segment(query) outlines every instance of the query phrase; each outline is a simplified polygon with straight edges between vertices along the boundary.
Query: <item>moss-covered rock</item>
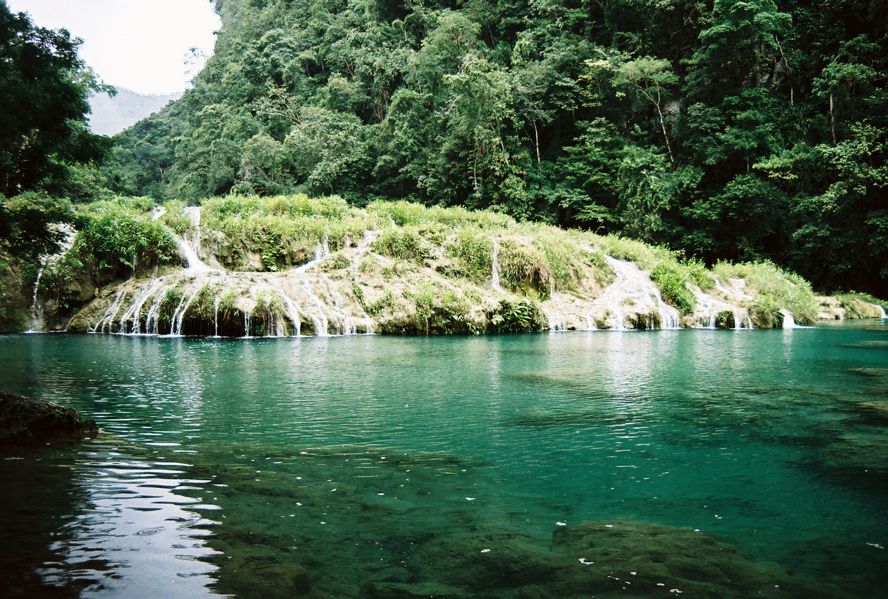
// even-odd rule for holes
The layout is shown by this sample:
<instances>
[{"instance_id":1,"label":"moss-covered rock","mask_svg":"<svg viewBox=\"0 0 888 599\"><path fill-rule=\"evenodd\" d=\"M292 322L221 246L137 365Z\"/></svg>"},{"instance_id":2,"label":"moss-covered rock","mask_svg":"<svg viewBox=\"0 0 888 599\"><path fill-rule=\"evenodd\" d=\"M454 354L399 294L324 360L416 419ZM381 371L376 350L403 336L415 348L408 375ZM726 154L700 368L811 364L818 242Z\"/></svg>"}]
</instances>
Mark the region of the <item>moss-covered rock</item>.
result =
<instances>
[{"instance_id":1,"label":"moss-covered rock","mask_svg":"<svg viewBox=\"0 0 888 599\"><path fill-rule=\"evenodd\" d=\"M0 443L14 443L68 441L94 436L99 432L96 423L91 419L84 420L79 412L73 408L61 406L57 404L12 394L0 393Z\"/></svg>"}]
</instances>

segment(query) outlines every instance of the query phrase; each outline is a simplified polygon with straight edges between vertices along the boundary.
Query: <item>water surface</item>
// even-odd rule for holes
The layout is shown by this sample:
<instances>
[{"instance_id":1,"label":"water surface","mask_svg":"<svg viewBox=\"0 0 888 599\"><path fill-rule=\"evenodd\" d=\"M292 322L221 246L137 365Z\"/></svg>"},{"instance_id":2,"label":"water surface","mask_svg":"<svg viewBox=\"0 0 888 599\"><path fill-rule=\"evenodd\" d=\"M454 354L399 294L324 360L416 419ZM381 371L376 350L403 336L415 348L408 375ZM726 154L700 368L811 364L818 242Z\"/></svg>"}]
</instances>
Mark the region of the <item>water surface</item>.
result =
<instances>
[{"instance_id":1,"label":"water surface","mask_svg":"<svg viewBox=\"0 0 888 599\"><path fill-rule=\"evenodd\" d=\"M110 336L29 335L0 337L0 389L75 406L98 422L104 434L77 447L30 453L7 451L0 456L0 519L4 539L21 540L0 550L0 574L11 581L7 595L91 597L256 597L565 596L567 586L576 597L621 591L631 570L639 596L707 596L708 583L735 588L736 578L775 576L771 588L809 578L845 596L878 597L888 570L888 513L886 509L888 330L879 320L792 330L592 332L469 338L348 337L232 340ZM590 566L595 547L577 536L587 521L636 539ZM685 536L696 529L700 539L717 539L720 553L740 552L729 567L701 561L710 550ZM694 568L658 568L657 551L699 560ZM606 567L613 589L587 573ZM655 537L664 545L655 551L640 540Z\"/></svg>"}]
</instances>

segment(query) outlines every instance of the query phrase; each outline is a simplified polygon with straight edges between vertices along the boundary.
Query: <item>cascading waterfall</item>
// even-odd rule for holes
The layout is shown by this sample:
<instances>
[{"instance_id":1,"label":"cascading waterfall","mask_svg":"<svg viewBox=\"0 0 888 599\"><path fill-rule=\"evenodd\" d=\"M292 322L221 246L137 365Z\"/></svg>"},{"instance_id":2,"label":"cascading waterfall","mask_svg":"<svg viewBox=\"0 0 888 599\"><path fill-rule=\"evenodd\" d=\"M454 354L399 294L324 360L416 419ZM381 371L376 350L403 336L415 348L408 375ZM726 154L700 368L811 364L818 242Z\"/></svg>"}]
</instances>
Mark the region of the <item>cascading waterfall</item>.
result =
<instances>
[{"instance_id":1,"label":"cascading waterfall","mask_svg":"<svg viewBox=\"0 0 888 599\"><path fill-rule=\"evenodd\" d=\"M148 311L145 321L145 330L146 334L159 335L159 327L160 309L166 294L174 288L174 284L169 284L161 287L154 295L154 299Z\"/></svg>"},{"instance_id":2,"label":"cascading waterfall","mask_svg":"<svg viewBox=\"0 0 888 599\"><path fill-rule=\"evenodd\" d=\"M200 230L201 214L201 207L190 206L182 209L189 218L192 224L193 230L193 239L191 244L195 251L195 253L200 259L200 246L201 234Z\"/></svg>"},{"instance_id":3,"label":"cascading waterfall","mask_svg":"<svg viewBox=\"0 0 888 599\"><path fill-rule=\"evenodd\" d=\"M151 297L155 295L162 285L162 281L157 281L154 285L143 290L135 300L119 319L119 333L137 335L141 334L141 319L137 317L141 312L146 301ZM127 331L128 324L130 325Z\"/></svg>"},{"instance_id":4,"label":"cascading waterfall","mask_svg":"<svg viewBox=\"0 0 888 599\"><path fill-rule=\"evenodd\" d=\"M105 333L107 327L110 334L114 318L120 310L128 291L126 288L122 288L117 291L114 299L109 307L95 325L89 332L94 333Z\"/></svg>"},{"instance_id":5,"label":"cascading waterfall","mask_svg":"<svg viewBox=\"0 0 888 599\"><path fill-rule=\"evenodd\" d=\"M301 336L301 324L300 311L298 305L281 290L276 290L282 299L287 309L287 313L290 319L295 332L295 336Z\"/></svg>"},{"instance_id":6,"label":"cascading waterfall","mask_svg":"<svg viewBox=\"0 0 888 599\"><path fill-rule=\"evenodd\" d=\"M677 310L664 301L659 289L644 272L632 263L621 261L606 255L606 260L616 274L616 280L593 302L593 310L585 316L589 322L604 321L610 330L627 330L628 310L623 307L631 305L635 320L633 328L652 328L675 329L680 327L680 315Z\"/></svg>"},{"instance_id":7,"label":"cascading waterfall","mask_svg":"<svg viewBox=\"0 0 888 599\"><path fill-rule=\"evenodd\" d=\"M178 305L175 310L171 319L171 327L170 336L182 336L182 325L184 317L195 298L203 288L198 284L194 284L187 294L183 294Z\"/></svg>"},{"instance_id":8,"label":"cascading waterfall","mask_svg":"<svg viewBox=\"0 0 888 599\"><path fill-rule=\"evenodd\" d=\"M358 243L356 252L352 262L352 271L355 276L359 274L361 260L370 248L371 244L379 237L379 231L366 230L363 239Z\"/></svg>"},{"instance_id":9,"label":"cascading waterfall","mask_svg":"<svg viewBox=\"0 0 888 599\"><path fill-rule=\"evenodd\" d=\"M296 273L303 273L324 261L326 259L331 255L329 248L328 236L325 234L324 241L316 246L314 255L315 255L314 259L293 269Z\"/></svg>"},{"instance_id":10,"label":"cascading waterfall","mask_svg":"<svg viewBox=\"0 0 888 599\"><path fill-rule=\"evenodd\" d=\"M29 311L29 325L26 332L35 332L43 329L43 320L42 305L38 301L38 295L40 283L44 268L43 262L41 261L35 280L31 303Z\"/></svg>"},{"instance_id":11,"label":"cascading waterfall","mask_svg":"<svg viewBox=\"0 0 888 599\"><path fill-rule=\"evenodd\" d=\"M695 298L699 327L714 329L719 328L719 316L723 319L722 323L726 322L725 314L730 314L734 329L752 328L752 323L747 310L713 297L694 287L693 291Z\"/></svg>"},{"instance_id":12,"label":"cascading waterfall","mask_svg":"<svg viewBox=\"0 0 888 599\"><path fill-rule=\"evenodd\" d=\"M179 246L181 252L186 261L188 270L194 272L203 272L217 270L212 268L201 260L196 250L190 243L180 236L173 234L174 238Z\"/></svg>"},{"instance_id":13,"label":"cascading waterfall","mask_svg":"<svg viewBox=\"0 0 888 599\"><path fill-rule=\"evenodd\" d=\"M172 231L169 231L179 247L181 253L186 262L188 270L195 272L199 272L214 271L219 269L214 269L202 261L199 255L200 251L200 221L201 211L200 207L186 207L183 210L190 220L194 229L193 238L190 242L185 238L178 235ZM155 207L152 212L152 220L157 220L163 216L167 212L166 208L160 207Z\"/></svg>"},{"instance_id":14,"label":"cascading waterfall","mask_svg":"<svg viewBox=\"0 0 888 599\"><path fill-rule=\"evenodd\" d=\"M45 331L44 305L40 297L40 285L45 270L52 267L63 256L66 251L72 247L77 233L69 224L56 224L52 226L63 236L58 246L62 252L52 255L47 254L40 256L29 309L28 327L25 332L30 333Z\"/></svg>"},{"instance_id":15,"label":"cascading waterfall","mask_svg":"<svg viewBox=\"0 0 888 599\"><path fill-rule=\"evenodd\" d=\"M306 294L315 305L317 307L318 315L309 314L314 322L316 334L323 337L329 336L328 329L328 321L323 309L323 303L317 295L313 291L308 281L302 279L301 284Z\"/></svg>"},{"instance_id":16,"label":"cascading waterfall","mask_svg":"<svg viewBox=\"0 0 888 599\"><path fill-rule=\"evenodd\" d=\"M242 272L211 269L198 258L200 212L196 209L188 211L195 232L185 236L194 243L180 243L190 268L150 279L132 279L106 291L71 321L71 332L83 331L129 335L243 337L325 336L372 333L376 325L385 332L410 332L414 279L393 285L383 267L388 268L389 260L385 253L373 254L374 260L365 260L380 232L366 230L357 245L347 242L337 254L336 268L312 268L331 256L327 236L315 246L314 259L286 272ZM665 302L658 286L635 264L604 255L616 278L602 291L597 281L576 292L562 293L552 289L550 298L539 305L553 330L564 330L604 328L617 331L631 329L676 329L682 325L680 312ZM748 312L743 306L753 299L743 291L744 280L732 279L725 283L717 281L713 297L697 288L691 288L696 297L695 317L698 326L712 328L753 326ZM500 257L503 238L492 238L491 273L484 300L489 306L502 299ZM477 315L482 327L490 312ZM599 248L583 247L587 251L602 255ZM161 208L155 211L155 219L164 214ZM377 323L369 314L381 314ZM684 325L693 323L689 315Z\"/></svg>"},{"instance_id":17,"label":"cascading waterfall","mask_svg":"<svg viewBox=\"0 0 888 599\"><path fill-rule=\"evenodd\" d=\"M102 300L94 302L91 309L77 315L74 329L98 333L176 337L191 335L266 337L303 336L307 325L317 335L372 333L372 322L353 298L346 299L325 274L311 275L291 273L245 273L210 271L197 273L187 270L178 274L165 275L154 279L133 279L123 283Z\"/></svg>"}]
</instances>

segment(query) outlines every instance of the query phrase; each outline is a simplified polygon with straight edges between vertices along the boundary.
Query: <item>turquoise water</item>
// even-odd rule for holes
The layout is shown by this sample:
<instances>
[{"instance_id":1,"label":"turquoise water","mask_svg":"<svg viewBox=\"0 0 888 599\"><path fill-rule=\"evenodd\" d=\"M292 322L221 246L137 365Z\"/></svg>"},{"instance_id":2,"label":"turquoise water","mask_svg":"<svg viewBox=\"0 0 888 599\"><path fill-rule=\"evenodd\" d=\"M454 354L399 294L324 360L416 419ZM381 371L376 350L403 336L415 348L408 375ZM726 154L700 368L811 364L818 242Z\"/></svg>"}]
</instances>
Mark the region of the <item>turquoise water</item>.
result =
<instances>
[{"instance_id":1,"label":"turquoise water","mask_svg":"<svg viewBox=\"0 0 888 599\"><path fill-rule=\"evenodd\" d=\"M888 443L885 393L888 388L888 329L880 320L791 330L596 332L461 338L348 337L232 340L104 336L31 335L0 337L0 390L73 405L98 422L103 434L74 448L0 454L0 531L17 542L0 550L0 578L9 579L8 596L87 597L489 597L626 596L617 570L636 576L635 596L768 596L750 580L801 598L814 586L830 596L880 597L888 570ZM565 543L585 526L627 533L583 545ZM731 557L731 567L711 561L713 552ZM596 551L601 580L586 563ZM658 556L683 557L682 568Z\"/></svg>"}]
</instances>

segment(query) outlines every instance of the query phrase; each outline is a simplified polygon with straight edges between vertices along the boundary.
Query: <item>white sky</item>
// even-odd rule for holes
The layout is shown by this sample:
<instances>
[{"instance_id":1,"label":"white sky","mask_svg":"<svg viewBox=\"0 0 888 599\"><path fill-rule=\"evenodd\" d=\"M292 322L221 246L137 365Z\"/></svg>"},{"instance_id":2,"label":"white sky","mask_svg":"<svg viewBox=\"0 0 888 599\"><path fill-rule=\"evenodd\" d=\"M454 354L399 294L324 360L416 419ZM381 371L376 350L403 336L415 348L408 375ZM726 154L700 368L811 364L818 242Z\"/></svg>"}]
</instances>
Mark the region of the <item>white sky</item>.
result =
<instances>
[{"instance_id":1,"label":"white sky","mask_svg":"<svg viewBox=\"0 0 888 599\"><path fill-rule=\"evenodd\" d=\"M219 18L213 10L213 3L209 0L5 0L12 13L27 12L36 26L52 29L66 28L73 36L84 39L78 54L99 76L104 83L129 89L138 93L164 95L184 90L203 65L203 60L191 65L191 48L198 47L206 57L212 53L215 37L212 33L220 27Z\"/></svg>"}]
</instances>

